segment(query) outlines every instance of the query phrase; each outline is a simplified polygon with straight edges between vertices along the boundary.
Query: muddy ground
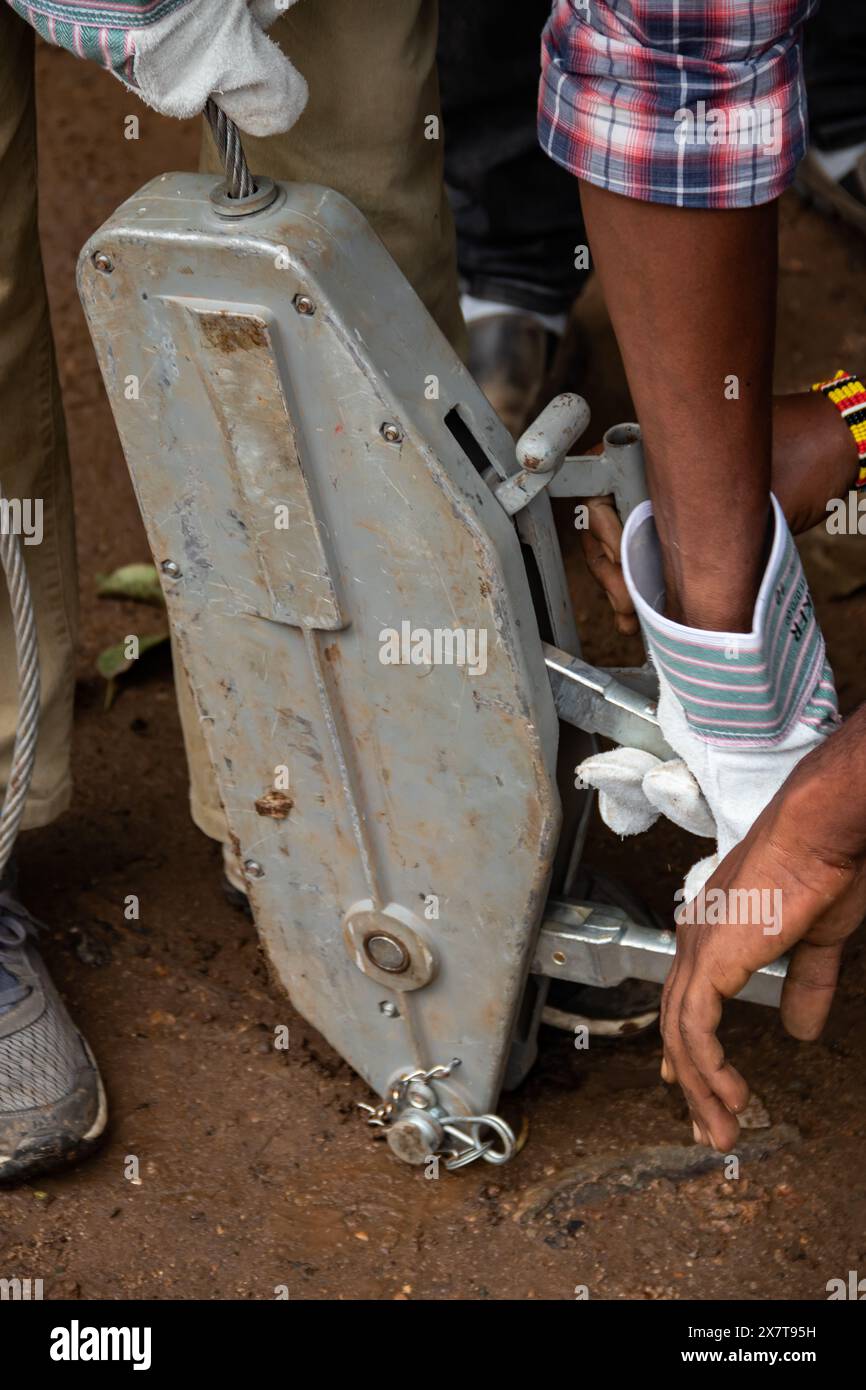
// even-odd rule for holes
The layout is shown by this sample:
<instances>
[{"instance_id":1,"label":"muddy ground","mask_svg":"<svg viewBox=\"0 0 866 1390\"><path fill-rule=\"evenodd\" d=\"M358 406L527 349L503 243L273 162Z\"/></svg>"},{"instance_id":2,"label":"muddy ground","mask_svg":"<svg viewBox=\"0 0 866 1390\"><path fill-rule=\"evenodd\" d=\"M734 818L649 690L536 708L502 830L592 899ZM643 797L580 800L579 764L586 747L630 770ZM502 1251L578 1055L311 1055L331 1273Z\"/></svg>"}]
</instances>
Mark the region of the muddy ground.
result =
<instances>
[{"instance_id":1,"label":"muddy ground","mask_svg":"<svg viewBox=\"0 0 866 1390\"><path fill-rule=\"evenodd\" d=\"M745 1165L740 1182L725 1182L717 1172L680 1175L677 1155L651 1159L645 1187L600 1178L588 1195L569 1190L534 1221L515 1220L538 1187L578 1163L614 1154L626 1183L634 1182L638 1149L691 1143L682 1102L658 1082L658 1033L577 1053L567 1036L545 1031L541 1059L529 1082L502 1103L509 1120L530 1119L530 1142L509 1168L479 1166L434 1182L402 1166L370 1138L354 1107L369 1096L356 1076L270 985L252 927L221 895L216 851L189 821L181 739L167 666L128 687L107 714L94 662L101 647L145 626L141 609L96 600L96 575L147 555L146 543L74 289L77 248L118 203L153 174L196 165L197 126L170 124L137 107L118 83L60 53L40 54L42 231L70 432L78 516L82 609L73 809L52 827L27 836L21 849L27 900L55 929L46 950L56 977L101 1061L113 1108L112 1132L104 1151L81 1170L0 1196L0 1269L44 1280L46 1297L271 1298L280 1284L296 1299L570 1299L581 1284L597 1299L824 1298L827 1279L866 1268L866 1181L862 1160L866 1088L866 958L862 938L851 947L831 1022L821 1043L806 1047L784 1037L774 1014L743 1004L728 1008L724 1041L775 1122L799 1132L771 1156ZM784 205L778 380L781 389L801 388L840 365L866 365L866 246L845 228L829 224L790 195ZM866 696L863 539L829 541L822 532L804 545L845 709ZM669 827L622 846L597 825L590 854L665 910L695 844ZM586 392L600 428L631 413L602 307L591 289L580 311L595 344ZM612 664L636 659L635 644L614 637L606 605L589 586L575 565L575 599L589 659ZM279 1022L291 1025L290 1053L274 1053L268 1042ZM122 899L134 891L143 905L140 924L124 923ZM140 140L124 140L123 116L139 109ZM141 1162L138 1186L123 1177L128 1154Z\"/></svg>"}]
</instances>

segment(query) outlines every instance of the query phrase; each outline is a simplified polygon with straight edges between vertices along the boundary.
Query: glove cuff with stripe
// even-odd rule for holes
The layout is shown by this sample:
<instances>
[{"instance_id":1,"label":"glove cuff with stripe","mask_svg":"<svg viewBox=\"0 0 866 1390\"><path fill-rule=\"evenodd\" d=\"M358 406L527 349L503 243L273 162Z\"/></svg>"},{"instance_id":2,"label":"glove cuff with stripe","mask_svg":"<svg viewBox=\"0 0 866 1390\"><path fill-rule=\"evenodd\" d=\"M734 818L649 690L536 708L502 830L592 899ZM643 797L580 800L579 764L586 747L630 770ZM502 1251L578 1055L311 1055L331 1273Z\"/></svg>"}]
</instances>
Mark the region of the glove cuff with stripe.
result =
<instances>
[{"instance_id":1,"label":"glove cuff with stripe","mask_svg":"<svg viewBox=\"0 0 866 1390\"><path fill-rule=\"evenodd\" d=\"M773 532L769 556L754 608L751 630L745 633L714 632L686 627L664 616L664 594L660 547L651 503L645 502L632 513L624 532L622 549L625 578L655 667L681 707L692 735L705 743L729 749L769 749L783 743L799 722L819 732L829 732L839 719L832 676L801 561L777 500L771 497Z\"/></svg>"}]
</instances>

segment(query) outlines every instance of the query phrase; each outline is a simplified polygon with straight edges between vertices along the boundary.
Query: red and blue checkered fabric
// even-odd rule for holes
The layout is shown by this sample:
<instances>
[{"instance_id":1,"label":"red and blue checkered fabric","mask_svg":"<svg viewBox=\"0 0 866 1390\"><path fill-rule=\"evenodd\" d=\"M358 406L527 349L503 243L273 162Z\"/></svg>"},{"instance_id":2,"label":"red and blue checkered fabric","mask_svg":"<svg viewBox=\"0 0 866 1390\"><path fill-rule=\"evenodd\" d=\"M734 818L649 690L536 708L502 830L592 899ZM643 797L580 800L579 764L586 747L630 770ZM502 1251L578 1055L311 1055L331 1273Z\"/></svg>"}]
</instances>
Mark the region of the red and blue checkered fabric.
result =
<instances>
[{"instance_id":1,"label":"red and blue checkered fabric","mask_svg":"<svg viewBox=\"0 0 866 1390\"><path fill-rule=\"evenodd\" d=\"M801 58L802 26L818 7L817 0L556 0L542 41L542 75L539 104L539 138L544 149L557 162L590 183L633 198L678 206L719 209L751 206L776 198L790 183L807 143L807 117Z\"/></svg>"}]
</instances>

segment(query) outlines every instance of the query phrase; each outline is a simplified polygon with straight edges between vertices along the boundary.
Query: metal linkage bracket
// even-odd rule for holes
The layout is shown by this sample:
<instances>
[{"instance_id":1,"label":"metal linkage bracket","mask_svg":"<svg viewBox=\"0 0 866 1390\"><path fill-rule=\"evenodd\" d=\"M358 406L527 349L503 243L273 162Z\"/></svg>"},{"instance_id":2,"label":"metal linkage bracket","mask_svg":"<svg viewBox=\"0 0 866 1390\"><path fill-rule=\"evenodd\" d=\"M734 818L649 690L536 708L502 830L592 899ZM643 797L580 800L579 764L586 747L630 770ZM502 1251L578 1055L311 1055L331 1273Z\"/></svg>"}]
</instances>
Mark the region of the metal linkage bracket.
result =
<instances>
[{"instance_id":1,"label":"metal linkage bracket","mask_svg":"<svg viewBox=\"0 0 866 1390\"><path fill-rule=\"evenodd\" d=\"M639 425L629 423L617 425L606 432L601 454L569 455L568 451L587 429L591 416L587 401L573 393L563 393L552 400L518 441L515 451L521 470L497 482L494 488L495 495L509 515L517 514L545 488L550 497L574 498L613 495L622 522L647 497L645 470Z\"/></svg>"},{"instance_id":2,"label":"metal linkage bracket","mask_svg":"<svg viewBox=\"0 0 866 1390\"><path fill-rule=\"evenodd\" d=\"M659 729L656 699L617 678L622 674L628 680L632 675L645 686L653 674L641 667L631 672L625 667L615 673L607 669L595 667L548 644L544 644L544 653L557 712L561 720L578 728L607 737L624 746L638 748L665 759L675 756Z\"/></svg>"},{"instance_id":3,"label":"metal linkage bracket","mask_svg":"<svg viewBox=\"0 0 866 1390\"><path fill-rule=\"evenodd\" d=\"M613 427L604 434L602 454L567 456L550 481L547 491L551 497L595 497L609 494L613 496L620 518L624 524L632 511L648 497L640 430L638 424L624 423Z\"/></svg>"},{"instance_id":4,"label":"metal linkage bracket","mask_svg":"<svg viewBox=\"0 0 866 1390\"><path fill-rule=\"evenodd\" d=\"M615 986L630 978L663 983L668 975L676 949L675 932L661 931L636 924L618 907L550 899L547 905L538 938L532 968L533 974L603 987ZM757 970L737 998L774 1007L778 1006L787 967L787 956Z\"/></svg>"}]
</instances>

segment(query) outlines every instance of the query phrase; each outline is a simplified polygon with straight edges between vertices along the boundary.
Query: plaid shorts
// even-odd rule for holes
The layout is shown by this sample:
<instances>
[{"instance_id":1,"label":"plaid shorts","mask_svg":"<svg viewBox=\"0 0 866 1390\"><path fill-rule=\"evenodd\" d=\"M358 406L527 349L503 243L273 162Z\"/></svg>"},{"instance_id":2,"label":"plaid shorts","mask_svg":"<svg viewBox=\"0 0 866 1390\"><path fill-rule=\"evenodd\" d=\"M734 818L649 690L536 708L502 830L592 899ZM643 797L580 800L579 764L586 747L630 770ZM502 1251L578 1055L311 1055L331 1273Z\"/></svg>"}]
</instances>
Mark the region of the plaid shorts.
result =
<instances>
[{"instance_id":1,"label":"plaid shorts","mask_svg":"<svg viewBox=\"0 0 866 1390\"><path fill-rule=\"evenodd\" d=\"M678 206L719 209L751 206L776 198L792 180L807 143L807 115L801 56L802 26L818 7L819 0L554 0L542 43L542 74L539 101L539 140L552 159L587 182L630 197Z\"/></svg>"}]
</instances>

